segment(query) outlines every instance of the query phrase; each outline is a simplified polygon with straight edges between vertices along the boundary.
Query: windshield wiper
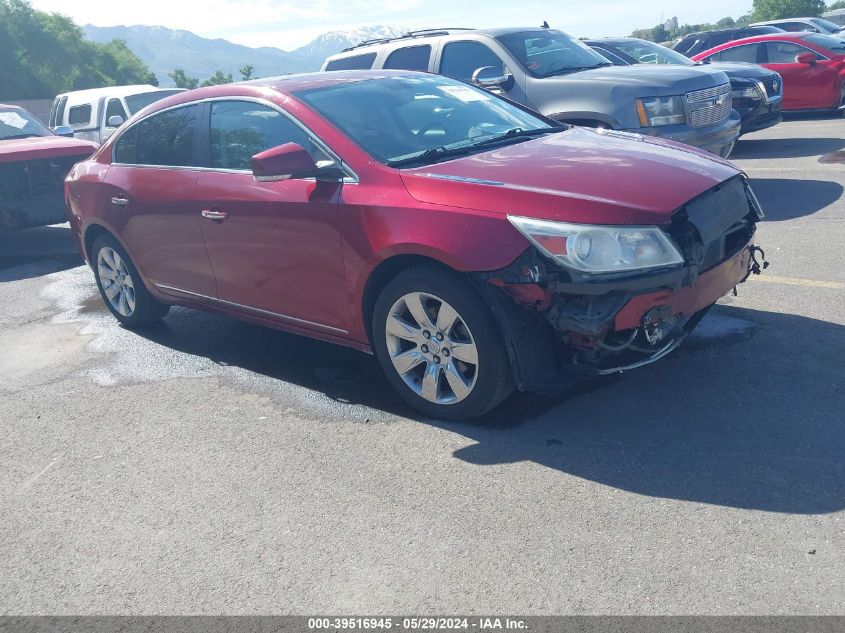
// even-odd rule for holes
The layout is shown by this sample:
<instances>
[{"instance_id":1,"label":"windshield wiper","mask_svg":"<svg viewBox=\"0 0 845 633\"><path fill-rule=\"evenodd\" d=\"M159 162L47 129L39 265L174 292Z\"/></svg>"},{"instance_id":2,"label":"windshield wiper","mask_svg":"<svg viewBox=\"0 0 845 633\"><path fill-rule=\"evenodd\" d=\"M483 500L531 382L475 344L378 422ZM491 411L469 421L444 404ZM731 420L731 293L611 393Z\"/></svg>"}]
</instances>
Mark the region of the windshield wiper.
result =
<instances>
[{"instance_id":1,"label":"windshield wiper","mask_svg":"<svg viewBox=\"0 0 845 633\"><path fill-rule=\"evenodd\" d=\"M464 155L481 148L509 141L513 139L527 138L549 133L554 133L566 130L564 126L553 127L524 130L520 128L514 128L505 133L473 143L461 145L449 148L442 146L428 149L420 153L405 158L389 161L385 164L390 167L401 167L406 165L431 163L444 158Z\"/></svg>"},{"instance_id":2,"label":"windshield wiper","mask_svg":"<svg viewBox=\"0 0 845 633\"><path fill-rule=\"evenodd\" d=\"M587 70L596 69L602 67L612 66L611 61L589 66L581 66L569 67L551 71L541 76L543 78Z\"/></svg>"}]
</instances>

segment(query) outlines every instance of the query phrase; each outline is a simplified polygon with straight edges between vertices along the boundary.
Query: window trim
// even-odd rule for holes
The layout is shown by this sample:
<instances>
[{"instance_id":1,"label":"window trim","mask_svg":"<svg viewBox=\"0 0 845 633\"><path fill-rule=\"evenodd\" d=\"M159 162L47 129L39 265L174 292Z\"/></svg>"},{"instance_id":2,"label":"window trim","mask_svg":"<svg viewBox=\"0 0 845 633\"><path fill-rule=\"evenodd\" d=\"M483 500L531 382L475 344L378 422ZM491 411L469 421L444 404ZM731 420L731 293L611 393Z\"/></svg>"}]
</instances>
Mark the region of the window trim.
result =
<instances>
[{"instance_id":1,"label":"window trim","mask_svg":"<svg viewBox=\"0 0 845 633\"><path fill-rule=\"evenodd\" d=\"M205 105L218 101L246 101L266 106L279 112L293 123L299 127L348 174L343 180L344 184L358 184L360 180L356 172L306 126L283 108L269 100L250 96L231 96L211 97L178 104L152 112L139 119L115 135L111 148L111 158L110 165L151 169L173 169L187 171L239 174L252 174L252 170L244 170L217 168L206 166L181 166L134 164L116 162L115 157L116 147L124 135L144 121L152 117L178 108L196 105L201 106L201 114L197 123L200 136L200 144L204 143L210 135L204 129L210 125L210 108ZM314 180L312 177L300 180ZM195 152L201 148L197 147Z\"/></svg>"}]
</instances>

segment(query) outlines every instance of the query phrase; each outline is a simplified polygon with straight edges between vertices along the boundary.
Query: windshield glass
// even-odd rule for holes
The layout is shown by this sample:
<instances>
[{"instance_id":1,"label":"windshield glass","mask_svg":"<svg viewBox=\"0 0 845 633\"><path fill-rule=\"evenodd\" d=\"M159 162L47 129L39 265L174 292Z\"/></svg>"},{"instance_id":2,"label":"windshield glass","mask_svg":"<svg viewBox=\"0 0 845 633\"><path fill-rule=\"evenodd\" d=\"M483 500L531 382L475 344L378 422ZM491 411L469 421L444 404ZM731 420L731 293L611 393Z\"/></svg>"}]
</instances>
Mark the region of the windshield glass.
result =
<instances>
[{"instance_id":1,"label":"windshield glass","mask_svg":"<svg viewBox=\"0 0 845 633\"><path fill-rule=\"evenodd\" d=\"M808 34L803 38L807 41L827 50L837 54L845 53L845 38L838 36L815 34Z\"/></svg>"},{"instance_id":2,"label":"windshield glass","mask_svg":"<svg viewBox=\"0 0 845 633\"><path fill-rule=\"evenodd\" d=\"M609 45L634 59L639 63L648 64L661 64L684 65L691 66L696 64L692 60L681 54L658 44L642 40L623 40L609 43Z\"/></svg>"},{"instance_id":3,"label":"windshield glass","mask_svg":"<svg viewBox=\"0 0 845 633\"><path fill-rule=\"evenodd\" d=\"M129 109L129 114L133 115L145 107L157 101L169 96L183 92L183 90L177 89L171 90L160 90L146 93L142 93L125 97L126 102Z\"/></svg>"},{"instance_id":4,"label":"windshield glass","mask_svg":"<svg viewBox=\"0 0 845 633\"><path fill-rule=\"evenodd\" d=\"M611 65L606 59L590 48L561 31L544 29L509 33L496 37L519 62L528 73L536 77L546 77L581 70Z\"/></svg>"},{"instance_id":5,"label":"windshield glass","mask_svg":"<svg viewBox=\"0 0 845 633\"><path fill-rule=\"evenodd\" d=\"M837 24L827 20L819 18L811 18L811 22L812 22L816 25L821 27L827 31L834 33L838 32L842 27Z\"/></svg>"},{"instance_id":6,"label":"windshield glass","mask_svg":"<svg viewBox=\"0 0 845 633\"><path fill-rule=\"evenodd\" d=\"M51 136L52 134L49 129L28 112L24 110L16 108L0 108L0 140L5 140L17 138L24 138L32 136Z\"/></svg>"},{"instance_id":7,"label":"windshield glass","mask_svg":"<svg viewBox=\"0 0 845 633\"><path fill-rule=\"evenodd\" d=\"M517 129L524 131L552 128L547 122L475 87L437 75L427 76L402 76L340 84L297 92L296 96L343 132L373 157L384 163L400 161L430 150L439 150L474 145Z\"/></svg>"}]
</instances>

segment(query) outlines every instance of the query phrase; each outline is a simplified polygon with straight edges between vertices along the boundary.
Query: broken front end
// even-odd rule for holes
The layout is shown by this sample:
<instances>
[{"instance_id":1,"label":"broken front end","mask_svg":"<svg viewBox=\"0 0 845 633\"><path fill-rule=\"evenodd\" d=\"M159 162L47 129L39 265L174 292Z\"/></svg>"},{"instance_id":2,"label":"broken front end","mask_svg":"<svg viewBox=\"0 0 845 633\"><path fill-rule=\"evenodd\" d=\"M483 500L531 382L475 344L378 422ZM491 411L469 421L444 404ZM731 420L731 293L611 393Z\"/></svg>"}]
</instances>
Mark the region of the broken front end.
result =
<instances>
[{"instance_id":1,"label":"broken front end","mask_svg":"<svg viewBox=\"0 0 845 633\"><path fill-rule=\"evenodd\" d=\"M4 163L0 164L0 229L17 229L61 223L68 220L64 196L64 180L73 165L87 156L63 156Z\"/></svg>"},{"instance_id":2,"label":"broken front end","mask_svg":"<svg viewBox=\"0 0 845 633\"><path fill-rule=\"evenodd\" d=\"M693 199L673 214L670 227L589 227L519 218L510 219L535 245L506 269L479 275L481 289L490 301L507 340L519 389L538 389L561 369L585 376L618 373L652 363L676 349L718 299L767 266L761 250L752 243L758 221L764 214L745 178L737 176Z\"/></svg>"}]
</instances>

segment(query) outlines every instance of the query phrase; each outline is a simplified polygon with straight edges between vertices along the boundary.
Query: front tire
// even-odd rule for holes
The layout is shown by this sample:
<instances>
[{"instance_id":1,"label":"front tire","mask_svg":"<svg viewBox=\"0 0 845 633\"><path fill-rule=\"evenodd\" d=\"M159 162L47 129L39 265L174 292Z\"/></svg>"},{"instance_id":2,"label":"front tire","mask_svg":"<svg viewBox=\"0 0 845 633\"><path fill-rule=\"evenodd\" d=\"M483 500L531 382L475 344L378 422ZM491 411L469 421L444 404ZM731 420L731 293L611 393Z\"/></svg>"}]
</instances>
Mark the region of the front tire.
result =
<instances>
[{"instance_id":1,"label":"front tire","mask_svg":"<svg viewBox=\"0 0 845 633\"><path fill-rule=\"evenodd\" d=\"M166 315L170 307L155 300L145 287L140 275L128 255L115 238L108 234L103 234L96 239L92 247L92 265L97 285L104 302L111 313L124 325L129 328L138 328L160 320Z\"/></svg>"},{"instance_id":2,"label":"front tire","mask_svg":"<svg viewBox=\"0 0 845 633\"><path fill-rule=\"evenodd\" d=\"M375 353L388 379L403 399L427 417L451 420L466 420L479 417L496 406L512 392L509 361L505 347L491 310L468 281L457 274L435 265L422 265L404 271L385 287L376 303L373 315L372 336Z\"/></svg>"}]
</instances>

